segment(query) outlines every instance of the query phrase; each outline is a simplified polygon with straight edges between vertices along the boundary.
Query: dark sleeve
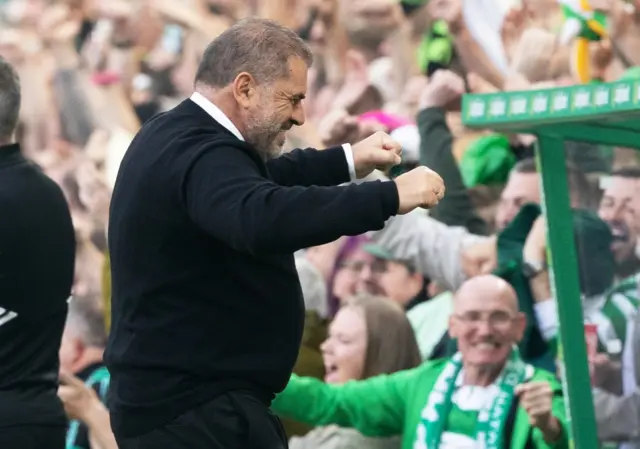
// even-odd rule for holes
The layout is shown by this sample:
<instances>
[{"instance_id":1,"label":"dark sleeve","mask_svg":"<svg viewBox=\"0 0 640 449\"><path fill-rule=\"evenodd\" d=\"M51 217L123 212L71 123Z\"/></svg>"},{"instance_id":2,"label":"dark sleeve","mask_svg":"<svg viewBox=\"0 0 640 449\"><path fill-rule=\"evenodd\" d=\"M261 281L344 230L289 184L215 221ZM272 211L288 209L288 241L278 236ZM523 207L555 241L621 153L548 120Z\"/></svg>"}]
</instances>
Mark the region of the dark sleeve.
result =
<instances>
[{"instance_id":1,"label":"dark sleeve","mask_svg":"<svg viewBox=\"0 0 640 449\"><path fill-rule=\"evenodd\" d=\"M309 149L296 149L266 163L271 176L275 183L284 186L292 186L296 185L305 186L315 185L320 186L333 186L345 183L350 181L350 174L343 147L339 146L323 150Z\"/></svg>"},{"instance_id":2,"label":"dark sleeve","mask_svg":"<svg viewBox=\"0 0 640 449\"><path fill-rule=\"evenodd\" d=\"M486 223L475 213L474 207L463 181L456 161L452 151L452 136L445 119L445 111L440 108L427 108L418 113L418 125L420 137L420 152L421 164L437 172L443 179L447 190L445 196L438 205L430 210L430 216L450 226L462 226L468 229L472 234L487 235Z\"/></svg>"},{"instance_id":3,"label":"dark sleeve","mask_svg":"<svg viewBox=\"0 0 640 449\"><path fill-rule=\"evenodd\" d=\"M253 253L290 253L300 249L330 242L344 235L358 235L371 230L382 229L386 220L397 213L399 201L395 183L391 181L380 181L331 187L309 186L281 186L261 176L254 161L240 149L229 147L208 147L198 153L183 179L182 192L187 211L191 219L202 229L237 250Z\"/></svg>"}]
</instances>

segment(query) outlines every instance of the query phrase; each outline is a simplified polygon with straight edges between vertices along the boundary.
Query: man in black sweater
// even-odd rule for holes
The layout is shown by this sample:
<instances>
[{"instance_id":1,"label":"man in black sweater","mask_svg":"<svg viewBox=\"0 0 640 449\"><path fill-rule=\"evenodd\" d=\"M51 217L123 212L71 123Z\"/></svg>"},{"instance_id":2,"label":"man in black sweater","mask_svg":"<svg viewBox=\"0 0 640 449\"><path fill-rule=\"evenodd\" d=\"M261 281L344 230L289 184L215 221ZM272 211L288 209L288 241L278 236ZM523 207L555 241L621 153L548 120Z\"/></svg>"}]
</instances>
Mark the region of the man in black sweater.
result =
<instances>
[{"instance_id":1,"label":"man in black sweater","mask_svg":"<svg viewBox=\"0 0 640 449\"><path fill-rule=\"evenodd\" d=\"M61 189L36 166L23 156L17 143L11 144L18 120L20 101L20 85L16 73L4 59L0 59L0 448L5 449L63 449L67 422L62 404L57 396L59 363L58 352L67 314L67 300L70 296L74 275L75 237L69 209Z\"/></svg>"},{"instance_id":2,"label":"man in black sweater","mask_svg":"<svg viewBox=\"0 0 640 449\"><path fill-rule=\"evenodd\" d=\"M247 19L225 31L207 47L196 77L194 95L176 108L147 122L133 141L122 162L112 198L109 229L112 276L112 328L104 358L111 373L110 406L112 428L121 449L138 448L285 448L287 444L281 425L268 408L273 397L285 387L296 359L303 327L304 305L293 257L296 250L383 227L389 216L436 204L445 192L441 177L423 166L393 181L340 186L377 168L385 169L400 162L400 147L383 132L358 143L324 150L296 150L280 157L286 129L304 122L303 100L312 56L307 46L291 31L265 19Z\"/></svg>"}]
</instances>

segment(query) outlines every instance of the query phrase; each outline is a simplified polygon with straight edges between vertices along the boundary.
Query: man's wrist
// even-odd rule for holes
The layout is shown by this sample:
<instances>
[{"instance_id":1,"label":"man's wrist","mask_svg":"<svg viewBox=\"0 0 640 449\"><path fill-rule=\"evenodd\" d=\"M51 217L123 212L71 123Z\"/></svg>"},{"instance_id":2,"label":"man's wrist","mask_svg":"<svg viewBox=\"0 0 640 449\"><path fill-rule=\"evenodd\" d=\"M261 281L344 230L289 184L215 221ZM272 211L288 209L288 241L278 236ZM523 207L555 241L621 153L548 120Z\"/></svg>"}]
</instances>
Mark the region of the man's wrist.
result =
<instances>
[{"instance_id":1,"label":"man's wrist","mask_svg":"<svg viewBox=\"0 0 640 449\"><path fill-rule=\"evenodd\" d=\"M99 399L94 399L87 408L82 420L88 427L92 427L97 424L103 421L105 414L108 414L108 411L104 405Z\"/></svg>"},{"instance_id":2,"label":"man's wrist","mask_svg":"<svg viewBox=\"0 0 640 449\"><path fill-rule=\"evenodd\" d=\"M559 420L555 416L551 415L547 424L544 428L540 428L544 439L546 443L550 444L559 441L562 435L563 431L562 427Z\"/></svg>"},{"instance_id":3,"label":"man's wrist","mask_svg":"<svg viewBox=\"0 0 640 449\"><path fill-rule=\"evenodd\" d=\"M532 280L536 278L547 270L548 267L545 258L531 257L525 255L522 262L522 270L524 275L527 279Z\"/></svg>"}]
</instances>

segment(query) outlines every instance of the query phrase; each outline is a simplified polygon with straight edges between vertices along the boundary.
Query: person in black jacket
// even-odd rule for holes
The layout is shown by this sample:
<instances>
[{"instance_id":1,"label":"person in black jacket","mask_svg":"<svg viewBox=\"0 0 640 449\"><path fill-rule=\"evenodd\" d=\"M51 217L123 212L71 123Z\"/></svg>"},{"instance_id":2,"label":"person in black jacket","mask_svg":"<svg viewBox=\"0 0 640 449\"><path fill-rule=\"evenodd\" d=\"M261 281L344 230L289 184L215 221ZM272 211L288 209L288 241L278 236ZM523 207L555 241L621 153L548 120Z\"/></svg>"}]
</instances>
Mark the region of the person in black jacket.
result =
<instances>
[{"instance_id":1,"label":"person in black jacket","mask_svg":"<svg viewBox=\"0 0 640 449\"><path fill-rule=\"evenodd\" d=\"M75 237L69 209L61 189L34 164L23 156L17 143L12 143L18 119L21 98L19 81L15 71L4 59L0 59L0 448L5 449L64 449L67 421L61 401L57 397L59 363L58 353L67 313L67 300L70 296L74 277Z\"/></svg>"},{"instance_id":2,"label":"person in black jacket","mask_svg":"<svg viewBox=\"0 0 640 449\"><path fill-rule=\"evenodd\" d=\"M304 122L303 102L312 55L307 46L294 32L266 19L246 19L229 28L209 45L197 72L194 95L170 111L148 121L136 135L122 162L112 197L108 237L112 272L112 326L104 358L111 374L109 406L112 428L121 449L138 448L286 448L287 442L279 420L269 410L271 399L286 386L297 356L304 323L304 305L293 256L296 250L383 227L386 220L396 214L436 204L445 192L439 175L423 166L392 181L340 185L369 174L375 168L385 169L400 162L400 146L384 133L378 133L352 147L348 145L322 150L296 150L281 156L286 130Z\"/></svg>"}]
</instances>

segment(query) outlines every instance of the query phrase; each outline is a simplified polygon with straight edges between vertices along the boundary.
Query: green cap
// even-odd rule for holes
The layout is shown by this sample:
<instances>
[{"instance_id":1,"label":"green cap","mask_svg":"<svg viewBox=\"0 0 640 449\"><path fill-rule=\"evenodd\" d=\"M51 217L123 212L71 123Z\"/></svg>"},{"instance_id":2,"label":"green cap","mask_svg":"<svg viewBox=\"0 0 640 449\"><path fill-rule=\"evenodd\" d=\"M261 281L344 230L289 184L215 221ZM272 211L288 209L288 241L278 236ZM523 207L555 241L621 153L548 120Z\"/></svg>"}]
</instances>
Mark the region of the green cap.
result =
<instances>
[{"instance_id":1,"label":"green cap","mask_svg":"<svg viewBox=\"0 0 640 449\"><path fill-rule=\"evenodd\" d=\"M371 243L363 245L362 249L367 253L379 259L391 261L397 261L390 252L381 246L376 244Z\"/></svg>"},{"instance_id":2,"label":"green cap","mask_svg":"<svg viewBox=\"0 0 640 449\"><path fill-rule=\"evenodd\" d=\"M493 185L506 183L510 172L515 164L516 160L514 155L510 148L510 144L508 138L501 134L491 134L479 138L472 143L464 152L460 165L461 175L466 186L470 188L479 185Z\"/></svg>"},{"instance_id":3,"label":"green cap","mask_svg":"<svg viewBox=\"0 0 640 449\"><path fill-rule=\"evenodd\" d=\"M380 245L373 243L363 245L362 249L367 253L373 256L378 259L382 260L395 262L404 265L411 271L415 271L415 266L411 261L397 258L389 251Z\"/></svg>"}]
</instances>

